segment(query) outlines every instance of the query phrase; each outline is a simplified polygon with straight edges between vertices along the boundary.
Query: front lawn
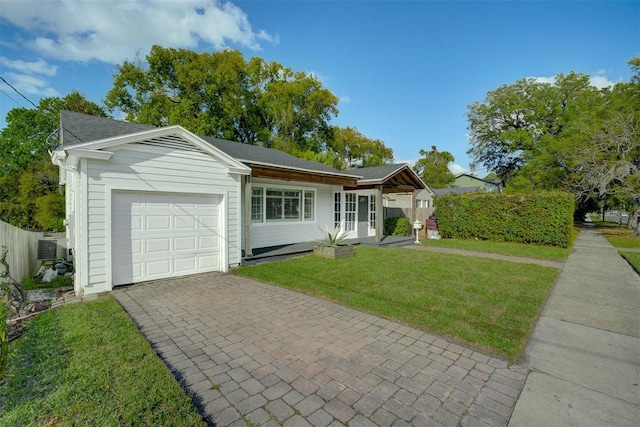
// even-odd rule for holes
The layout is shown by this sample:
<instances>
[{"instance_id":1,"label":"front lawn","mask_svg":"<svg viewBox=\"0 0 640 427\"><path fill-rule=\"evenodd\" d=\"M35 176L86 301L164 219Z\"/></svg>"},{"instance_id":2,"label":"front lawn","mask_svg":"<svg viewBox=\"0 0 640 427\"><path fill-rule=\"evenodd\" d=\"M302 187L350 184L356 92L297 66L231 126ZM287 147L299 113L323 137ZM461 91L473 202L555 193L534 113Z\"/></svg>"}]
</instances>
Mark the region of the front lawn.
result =
<instances>
[{"instance_id":1,"label":"front lawn","mask_svg":"<svg viewBox=\"0 0 640 427\"><path fill-rule=\"evenodd\" d=\"M513 360L520 356L559 273L559 269L488 259L394 248L357 247L354 258L329 260L314 256L307 256L276 262L244 267L234 270L237 274L300 291L403 323L423 330L441 334Z\"/></svg>"},{"instance_id":2,"label":"front lawn","mask_svg":"<svg viewBox=\"0 0 640 427\"><path fill-rule=\"evenodd\" d=\"M633 230L629 229L625 226L620 226L615 223L607 221L606 222L598 221L592 222L595 224L599 232L601 232L614 247L623 248L640 248L640 238L633 236Z\"/></svg>"},{"instance_id":3,"label":"front lawn","mask_svg":"<svg viewBox=\"0 0 640 427\"><path fill-rule=\"evenodd\" d=\"M159 425L203 426L202 418L168 369L157 356L130 319L114 299L110 297L89 303L75 304L44 312L32 319L27 332L12 344L12 351L4 385L0 385L0 425L12 426Z\"/></svg>"},{"instance_id":4,"label":"front lawn","mask_svg":"<svg viewBox=\"0 0 640 427\"><path fill-rule=\"evenodd\" d=\"M422 244L429 247L440 247L464 250L484 252L523 257L562 262L566 261L571 249L552 246L547 246L528 244L509 242L498 242L478 240L442 239L438 240L426 239L421 239Z\"/></svg>"}]
</instances>

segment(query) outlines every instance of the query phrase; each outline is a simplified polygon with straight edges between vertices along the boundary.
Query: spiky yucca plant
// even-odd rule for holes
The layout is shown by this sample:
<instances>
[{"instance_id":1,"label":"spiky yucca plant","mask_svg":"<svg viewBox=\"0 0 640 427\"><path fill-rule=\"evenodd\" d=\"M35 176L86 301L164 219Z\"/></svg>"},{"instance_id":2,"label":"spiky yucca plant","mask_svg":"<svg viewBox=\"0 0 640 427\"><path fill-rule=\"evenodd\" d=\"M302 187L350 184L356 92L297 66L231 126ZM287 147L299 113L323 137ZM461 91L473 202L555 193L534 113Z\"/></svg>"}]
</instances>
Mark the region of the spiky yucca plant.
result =
<instances>
[{"instance_id":1,"label":"spiky yucca plant","mask_svg":"<svg viewBox=\"0 0 640 427\"><path fill-rule=\"evenodd\" d=\"M324 240L315 240L318 244L325 247L329 247L344 246L349 245L345 242L347 239L347 233L341 231L341 224L339 224L331 231L327 229L320 229L324 237Z\"/></svg>"}]
</instances>

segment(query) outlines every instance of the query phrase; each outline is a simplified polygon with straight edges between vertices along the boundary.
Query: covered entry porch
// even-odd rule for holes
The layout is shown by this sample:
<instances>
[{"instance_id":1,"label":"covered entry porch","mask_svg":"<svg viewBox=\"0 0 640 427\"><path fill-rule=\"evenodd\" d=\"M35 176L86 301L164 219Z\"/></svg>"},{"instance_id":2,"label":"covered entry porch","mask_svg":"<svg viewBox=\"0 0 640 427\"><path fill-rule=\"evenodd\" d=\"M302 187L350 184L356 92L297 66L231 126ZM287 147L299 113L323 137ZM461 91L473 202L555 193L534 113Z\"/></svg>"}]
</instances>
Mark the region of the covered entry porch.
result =
<instances>
[{"instance_id":1,"label":"covered entry porch","mask_svg":"<svg viewBox=\"0 0 640 427\"><path fill-rule=\"evenodd\" d=\"M343 186L343 192L334 194L334 225L342 224L344 230L350 238L355 239L367 237L373 237L375 243L381 243L385 237L392 237L384 235L384 219L383 199L386 194L401 193L407 193L411 195L409 220L413 222L416 218L416 197L417 191L428 188L425 184L407 164L392 164L374 167L353 169L346 171L361 176L357 181L355 186L349 185Z\"/></svg>"}]
</instances>

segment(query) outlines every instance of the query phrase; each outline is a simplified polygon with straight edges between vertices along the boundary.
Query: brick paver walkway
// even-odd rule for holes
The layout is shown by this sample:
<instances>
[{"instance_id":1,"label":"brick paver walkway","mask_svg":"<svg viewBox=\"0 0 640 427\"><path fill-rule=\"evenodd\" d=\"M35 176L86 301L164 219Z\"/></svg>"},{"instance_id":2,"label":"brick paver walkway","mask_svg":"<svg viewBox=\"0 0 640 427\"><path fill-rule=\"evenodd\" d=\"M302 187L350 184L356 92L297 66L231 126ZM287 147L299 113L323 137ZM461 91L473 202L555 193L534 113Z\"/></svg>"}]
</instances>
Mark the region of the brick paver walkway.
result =
<instances>
[{"instance_id":1,"label":"brick paver walkway","mask_svg":"<svg viewBox=\"0 0 640 427\"><path fill-rule=\"evenodd\" d=\"M151 282L114 290L114 295L138 325L142 332L190 394L209 423L220 426L277 425L292 426L410 426L501 426L507 424L525 379L526 369L522 367L508 367L506 362L409 327L302 294L229 274L213 273Z\"/></svg>"}]
</instances>

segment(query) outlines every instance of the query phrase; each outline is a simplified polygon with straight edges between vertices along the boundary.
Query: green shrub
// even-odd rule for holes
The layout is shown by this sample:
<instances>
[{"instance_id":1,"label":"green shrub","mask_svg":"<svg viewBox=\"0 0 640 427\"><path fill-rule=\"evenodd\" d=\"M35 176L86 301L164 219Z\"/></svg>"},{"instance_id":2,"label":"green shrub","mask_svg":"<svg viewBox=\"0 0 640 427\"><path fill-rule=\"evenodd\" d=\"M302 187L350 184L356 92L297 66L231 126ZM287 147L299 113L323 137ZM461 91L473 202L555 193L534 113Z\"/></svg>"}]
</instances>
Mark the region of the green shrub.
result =
<instances>
[{"instance_id":1,"label":"green shrub","mask_svg":"<svg viewBox=\"0 0 640 427\"><path fill-rule=\"evenodd\" d=\"M530 243L566 247L570 244L573 227L574 200L571 194L559 192L536 192L527 194L505 193L471 193L456 195L443 195L438 197L435 202L439 232L444 237L466 239L476 239Z\"/></svg>"},{"instance_id":2,"label":"green shrub","mask_svg":"<svg viewBox=\"0 0 640 427\"><path fill-rule=\"evenodd\" d=\"M384 224L384 235L405 236L409 235L410 225L408 218L404 217L390 217L385 219Z\"/></svg>"},{"instance_id":3,"label":"green shrub","mask_svg":"<svg viewBox=\"0 0 640 427\"><path fill-rule=\"evenodd\" d=\"M398 219L393 235L396 236L407 236L409 233L410 226L410 222L408 218L404 217L402 217Z\"/></svg>"}]
</instances>

